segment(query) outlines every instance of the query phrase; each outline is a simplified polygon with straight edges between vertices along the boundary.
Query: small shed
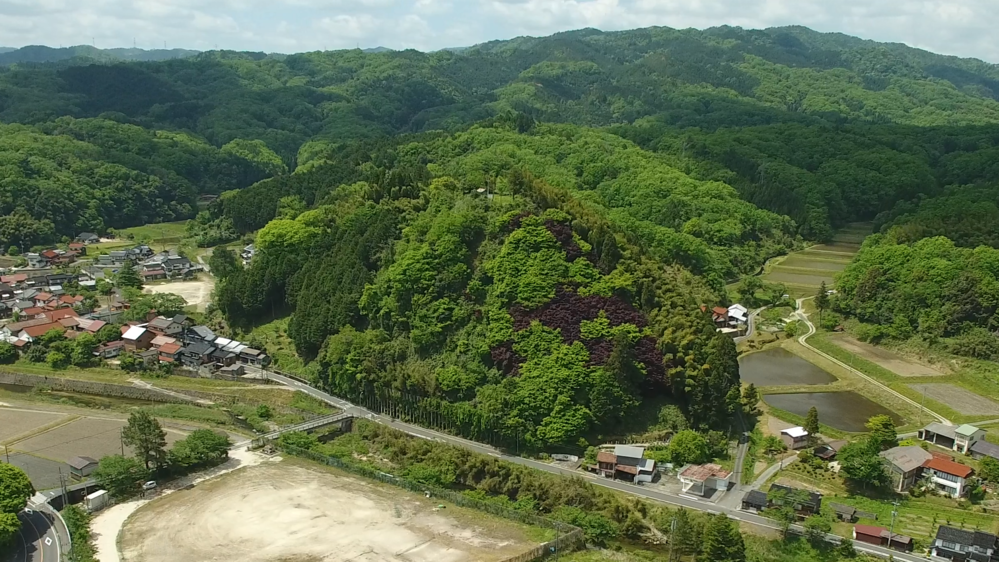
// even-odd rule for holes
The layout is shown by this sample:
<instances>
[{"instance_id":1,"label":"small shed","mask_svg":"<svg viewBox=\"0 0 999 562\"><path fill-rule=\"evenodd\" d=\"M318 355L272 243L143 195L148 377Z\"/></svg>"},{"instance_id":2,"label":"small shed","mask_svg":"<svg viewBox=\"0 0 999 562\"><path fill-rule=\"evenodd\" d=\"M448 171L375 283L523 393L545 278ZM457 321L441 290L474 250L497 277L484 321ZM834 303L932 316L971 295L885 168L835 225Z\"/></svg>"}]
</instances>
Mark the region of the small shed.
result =
<instances>
[{"instance_id":1,"label":"small shed","mask_svg":"<svg viewBox=\"0 0 999 562\"><path fill-rule=\"evenodd\" d=\"M854 507L829 501L828 506L833 510L838 520L846 522L853 522L857 516L857 511Z\"/></svg>"},{"instance_id":2,"label":"small shed","mask_svg":"<svg viewBox=\"0 0 999 562\"><path fill-rule=\"evenodd\" d=\"M975 442L970 449L971 454L974 459L979 460L985 457L990 457L999 461L999 446L983 440Z\"/></svg>"},{"instance_id":3,"label":"small shed","mask_svg":"<svg viewBox=\"0 0 999 562\"><path fill-rule=\"evenodd\" d=\"M87 477L98 467L99 461L90 457L82 456L72 458L68 461L71 477L81 480Z\"/></svg>"},{"instance_id":4,"label":"small shed","mask_svg":"<svg viewBox=\"0 0 999 562\"><path fill-rule=\"evenodd\" d=\"M233 378L237 378L243 376L245 372L245 367L241 364L233 364L221 368L219 372L221 375Z\"/></svg>"}]
</instances>

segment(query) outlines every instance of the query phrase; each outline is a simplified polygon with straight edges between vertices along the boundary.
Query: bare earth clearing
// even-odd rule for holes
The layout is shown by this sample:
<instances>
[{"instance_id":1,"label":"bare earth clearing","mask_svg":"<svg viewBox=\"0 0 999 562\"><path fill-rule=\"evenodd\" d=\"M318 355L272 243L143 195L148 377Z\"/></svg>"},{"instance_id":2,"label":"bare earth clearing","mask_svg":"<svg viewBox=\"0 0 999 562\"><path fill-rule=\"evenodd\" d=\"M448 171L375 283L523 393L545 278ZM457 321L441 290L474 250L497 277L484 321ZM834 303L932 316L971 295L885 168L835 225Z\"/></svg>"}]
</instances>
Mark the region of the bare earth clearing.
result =
<instances>
[{"instance_id":1,"label":"bare earth clearing","mask_svg":"<svg viewBox=\"0 0 999 562\"><path fill-rule=\"evenodd\" d=\"M383 488L361 479L298 467L286 462L257 465L207 482L191 490L181 490L143 506L126 521L119 538L123 559L132 562L174 562L180 560L230 562L286 561L305 562L495 562L523 552L536 544L525 536L523 527L465 510L450 508L434 512L437 501L399 490Z\"/></svg>"},{"instance_id":2,"label":"bare earth clearing","mask_svg":"<svg viewBox=\"0 0 999 562\"><path fill-rule=\"evenodd\" d=\"M172 282L146 286L144 292L149 293L172 293L180 296L191 306L196 306L199 310L203 310L210 300L214 285L213 279L206 275L202 275L202 277L196 280Z\"/></svg>"},{"instance_id":3,"label":"bare earth clearing","mask_svg":"<svg viewBox=\"0 0 999 562\"><path fill-rule=\"evenodd\" d=\"M55 423L64 418L64 415L56 413L38 412L0 408L0 442L11 440L19 436L23 436L43 426Z\"/></svg>"},{"instance_id":4,"label":"bare earth clearing","mask_svg":"<svg viewBox=\"0 0 999 562\"><path fill-rule=\"evenodd\" d=\"M999 403L957 386L949 384L911 384L910 386L913 390L947 406L962 414L974 416L979 415L986 416L999 415Z\"/></svg>"},{"instance_id":5,"label":"bare earth clearing","mask_svg":"<svg viewBox=\"0 0 999 562\"><path fill-rule=\"evenodd\" d=\"M945 374L926 365L909 360L890 351L867 344L849 336L839 335L830 337L829 341L850 352L876 364L902 377L941 376Z\"/></svg>"}]
</instances>

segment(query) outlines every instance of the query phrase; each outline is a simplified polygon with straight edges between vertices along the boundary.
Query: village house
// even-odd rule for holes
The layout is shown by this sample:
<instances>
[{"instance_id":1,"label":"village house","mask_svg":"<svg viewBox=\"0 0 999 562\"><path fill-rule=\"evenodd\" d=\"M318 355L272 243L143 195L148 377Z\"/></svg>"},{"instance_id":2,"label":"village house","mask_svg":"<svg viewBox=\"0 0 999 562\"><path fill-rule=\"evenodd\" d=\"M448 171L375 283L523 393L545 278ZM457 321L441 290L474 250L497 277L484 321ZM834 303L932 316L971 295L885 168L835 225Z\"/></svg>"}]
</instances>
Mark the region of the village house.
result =
<instances>
[{"instance_id":1,"label":"village house","mask_svg":"<svg viewBox=\"0 0 999 562\"><path fill-rule=\"evenodd\" d=\"M179 362L181 357L180 354L183 347L178 343L167 343L158 347L159 359L161 362L174 363Z\"/></svg>"},{"instance_id":2,"label":"village house","mask_svg":"<svg viewBox=\"0 0 999 562\"><path fill-rule=\"evenodd\" d=\"M594 468L597 473L608 478L620 479L633 482L652 482L655 470L655 461L644 458L644 447L624 445L615 445L613 452L605 451L598 452L597 464Z\"/></svg>"},{"instance_id":3,"label":"village house","mask_svg":"<svg viewBox=\"0 0 999 562\"><path fill-rule=\"evenodd\" d=\"M769 504L767 494L759 490L752 490L744 495L742 502L742 509L748 511L760 512L767 508Z\"/></svg>"},{"instance_id":4,"label":"village house","mask_svg":"<svg viewBox=\"0 0 999 562\"><path fill-rule=\"evenodd\" d=\"M247 364L255 366L266 366L270 360L270 358L260 350L247 347L239 352L240 360Z\"/></svg>"},{"instance_id":5,"label":"village house","mask_svg":"<svg viewBox=\"0 0 999 562\"><path fill-rule=\"evenodd\" d=\"M183 330L183 325L172 318L168 318L161 316L153 318L148 324L147 327L151 330L160 334L170 336L179 336Z\"/></svg>"},{"instance_id":6,"label":"village house","mask_svg":"<svg viewBox=\"0 0 999 562\"><path fill-rule=\"evenodd\" d=\"M154 333L142 326L129 326L122 335L122 339L125 343L125 349L132 352L149 349L151 347L151 343L155 336Z\"/></svg>"},{"instance_id":7,"label":"village house","mask_svg":"<svg viewBox=\"0 0 999 562\"><path fill-rule=\"evenodd\" d=\"M197 368L210 362L211 354L216 348L212 345L201 341L197 341L184 346L181 351L181 361L184 366L191 368Z\"/></svg>"},{"instance_id":8,"label":"village house","mask_svg":"<svg viewBox=\"0 0 999 562\"><path fill-rule=\"evenodd\" d=\"M804 428L799 426L781 430L780 435L781 441L791 450L797 450L805 448L809 445L808 433Z\"/></svg>"},{"instance_id":9,"label":"village house","mask_svg":"<svg viewBox=\"0 0 999 562\"><path fill-rule=\"evenodd\" d=\"M907 491L921 479L927 477L937 491L956 498L962 496L965 490L967 480L974 471L969 467L955 462L939 454L934 454L915 446L893 447L881 454L888 467L893 489L900 493Z\"/></svg>"},{"instance_id":10,"label":"village house","mask_svg":"<svg viewBox=\"0 0 999 562\"><path fill-rule=\"evenodd\" d=\"M141 273L144 282L148 282L153 281L162 280L167 278L167 272L162 269L144 269Z\"/></svg>"},{"instance_id":11,"label":"village house","mask_svg":"<svg viewBox=\"0 0 999 562\"><path fill-rule=\"evenodd\" d=\"M923 464L933 457L930 453L917 446L899 446L880 453L881 457L885 460L889 470L893 490L899 493L907 492L921 477Z\"/></svg>"},{"instance_id":12,"label":"village house","mask_svg":"<svg viewBox=\"0 0 999 562\"><path fill-rule=\"evenodd\" d=\"M904 552L908 552L912 550L913 546L913 541L911 537L904 535L890 533L888 530L881 527L864 525L855 525L853 532L853 539L859 542L885 547Z\"/></svg>"},{"instance_id":13,"label":"village house","mask_svg":"<svg viewBox=\"0 0 999 562\"><path fill-rule=\"evenodd\" d=\"M100 242L100 237L96 233L88 232L81 232L75 239L76 242L84 244L94 244Z\"/></svg>"},{"instance_id":14,"label":"village house","mask_svg":"<svg viewBox=\"0 0 999 562\"><path fill-rule=\"evenodd\" d=\"M795 498L793 507L791 506L799 517L803 518L821 511L822 495L818 493L806 490L802 490L777 484L772 484L768 494L769 505L779 506L783 506L783 500L777 499L781 496L792 496Z\"/></svg>"},{"instance_id":15,"label":"village house","mask_svg":"<svg viewBox=\"0 0 999 562\"><path fill-rule=\"evenodd\" d=\"M185 332L185 341L189 342L194 341L198 341L206 343L214 342L218 336L211 330L205 326L198 325L191 328Z\"/></svg>"},{"instance_id":16,"label":"village house","mask_svg":"<svg viewBox=\"0 0 999 562\"><path fill-rule=\"evenodd\" d=\"M73 242L68 245L69 250L75 253L79 256L83 256L86 255L86 244L81 242Z\"/></svg>"},{"instance_id":17,"label":"village house","mask_svg":"<svg viewBox=\"0 0 999 562\"><path fill-rule=\"evenodd\" d=\"M233 379L243 376L245 372L245 367L240 364L235 364L228 366L222 367L219 371L220 375Z\"/></svg>"},{"instance_id":18,"label":"village house","mask_svg":"<svg viewBox=\"0 0 999 562\"><path fill-rule=\"evenodd\" d=\"M59 331L61 334L67 330L58 322L49 322L24 328L18 335L18 339L23 340L27 342L31 342L52 330Z\"/></svg>"},{"instance_id":19,"label":"village house","mask_svg":"<svg viewBox=\"0 0 999 562\"><path fill-rule=\"evenodd\" d=\"M704 496L709 496L713 490L728 490L729 481L732 471L724 469L718 464L705 464L703 465L688 465L679 472L678 477L682 485L682 492Z\"/></svg>"},{"instance_id":20,"label":"village house","mask_svg":"<svg viewBox=\"0 0 999 562\"><path fill-rule=\"evenodd\" d=\"M985 430L966 424L956 427L949 426L939 423L931 423L918 432L918 438L938 446L956 451L962 454L968 454L972 446L978 442L984 440Z\"/></svg>"},{"instance_id":21,"label":"village house","mask_svg":"<svg viewBox=\"0 0 999 562\"><path fill-rule=\"evenodd\" d=\"M973 473L973 469L967 466L950 460L934 457L924 463L924 475L928 475L931 482L935 487L937 491L955 498L961 497L965 493L967 480Z\"/></svg>"},{"instance_id":22,"label":"village house","mask_svg":"<svg viewBox=\"0 0 999 562\"><path fill-rule=\"evenodd\" d=\"M109 360L118 357L123 350L124 350L125 342L120 340L109 342L99 347L94 351L94 355L104 360Z\"/></svg>"},{"instance_id":23,"label":"village house","mask_svg":"<svg viewBox=\"0 0 999 562\"><path fill-rule=\"evenodd\" d=\"M971 561L976 562L999 562L999 537L990 533L979 531L972 531L941 525L938 529L931 548L932 556L951 560L955 562Z\"/></svg>"}]
</instances>

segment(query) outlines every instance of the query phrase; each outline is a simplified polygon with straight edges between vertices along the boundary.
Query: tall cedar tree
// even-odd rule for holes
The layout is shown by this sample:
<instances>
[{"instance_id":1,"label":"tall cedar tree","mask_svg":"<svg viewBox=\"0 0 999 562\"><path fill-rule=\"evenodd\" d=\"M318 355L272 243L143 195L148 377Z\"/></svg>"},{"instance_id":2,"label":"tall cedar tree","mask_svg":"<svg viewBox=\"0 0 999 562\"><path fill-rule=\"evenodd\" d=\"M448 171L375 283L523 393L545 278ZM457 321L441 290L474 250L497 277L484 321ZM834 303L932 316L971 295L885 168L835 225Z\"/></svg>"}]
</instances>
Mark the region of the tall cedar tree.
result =
<instances>
[{"instance_id":1,"label":"tall cedar tree","mask_svg":"<svg viewBox=\"0 0 999 562\"><path fill-rule=\"evenodd\" d=\"M825 281L822 281L819 289L815 297L815 305L819 312L819 323L821 326L823 311L828 309L830 304L830 300L827 287Z\"/></svg>"},{"instance_id":2,"label":"tall cedar tree","mask_svg":"<svg viewBox=\"0 0 999 562\"><path fill-rule=\"evenodd\" d=\"M142 289L142 281L134 266L130 263L126 263L121 267L116 276L116 285L120 288L129 288Z\"/></svg>"},{"instance_id":3,"label":"tall cedar tree","mask_svg":"<svg viewBox=\"0 0 999 562\"><path fill-rule=\"evenodd\" d=\"M819 417L817 409L814 405L809 410L806 417L804 428L808 433L808 441L810 446L814 446L818 444L818 435L820 430Z\"/></svg>"},{"instance_id":4,"label":"tall cedar tree","mask_svg":"<svg viewBox=\"0 0 999 562\"><path fill-rule=\"evenodd\" d=\"M702 551L697 558L697 562L745 562L746 556L744 541L738 529L725 514L716 514L708 523L704 532Z\"/></svg>"},{"instance_id":5,"label":"tall cedar tree","mask_svg":"<svg viewBox=\"0 0 999 562\"><path fill-rule=\"evenodd\" d=\"M137 458L144 463L145 468L149 470L151 462L157 468L163 465L166 458L166 442L165 433L157 420L147 412L141 410L131 414L127 425L123 430L122 436L124 443L133 449Z\"/></svg>"}]
</instances>

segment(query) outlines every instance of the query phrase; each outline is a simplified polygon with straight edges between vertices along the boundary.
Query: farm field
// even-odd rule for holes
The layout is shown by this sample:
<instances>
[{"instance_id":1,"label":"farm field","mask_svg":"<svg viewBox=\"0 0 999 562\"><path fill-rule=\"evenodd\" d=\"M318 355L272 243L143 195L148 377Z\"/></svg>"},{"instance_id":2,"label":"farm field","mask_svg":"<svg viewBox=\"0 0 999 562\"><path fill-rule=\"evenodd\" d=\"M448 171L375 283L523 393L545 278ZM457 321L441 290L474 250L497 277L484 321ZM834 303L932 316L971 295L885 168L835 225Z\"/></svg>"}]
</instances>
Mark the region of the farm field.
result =
<instances>
[{"instance_id":1,"label":"farm field","mask_svg":"<svg viewBox=\"0 0 999 562\"><path fill-rule=\"evenodd\" d=\"M68 416L58 413L40 412L0 408L0 443L5 443L19 436L25 435L41 427L58 422Z\"/></svg>"},{"instance_id":2,"label":"farm field","mask_svg":"<svg viewBox=\"0 0 999 562\"><path fill-rule=\"evenodd\" d=\"M999 403L960 387L950 384L909 384L910 388L932 400L942 403L955 410L971 416L999 416Z\"/></svg>"},{"instance_id":3,"label":"farm field","mask_svg":"<svg viewBox=\"0 0 999 562\"><path fill-rule=\"evenodd\" d=\"M179 245L185 233L187 221L178 221L176 222L150 224L119 230L116 239L88 246L88 255L96 255L103 252L133 247L141 241L147 242L156 252Z\"/></svg>"},{"instance_id":4,"label":"farm field","mask_svg":"<svg viewBox=\"0 0 999 562\"><path fill-rule=\"evenodd\" d=\"M358 478L300 466L295 462L285 461L245 468L201 484L192 489L178 491L140 507L125 523L118 538L123 559L133 562L172 562L176 560L213 560L219 562L260 562L273 560L342 562L366 560L384 562L497 562L528 550L539 542L529 538L531 528L456 507L437 509L438 501L396 489L383 487Z\"/></svg>"},{"instance_id":5,"label":"farm field","mask_svg":"<svg viewBox=\"0 0 999 562\"><path fill-rule=\"evenodd\" d=\"M764 281L786 285L791 295L796 297L813 295L824 281L829 288L834 287L835 274L844 269L859 250L863 240L872 230L870 223L855 223L846 227L835 234L832 241L826 244L816 245L801 251L792 253L768 269L762 277Z\"/></svg>"},{"instance_id":6,"label":"farm field","mask_svg":"<svg viewBox=\"0 0 999 562\"><path fill-rule=\"evenodd\" d=\"M10 450L28 454L55 461L65 462L76 456L87 456L98 459L104 456L121 452L120 430L126 425L124 420L97 418L80 418L65 424L10 444ZM181 431L165 428L168 447L185 436ZM129 448L125 447L126 454L131 454Z\"/></svg>"},{"instance_id":7,"label":"farm field","mask_svg":"<svg viewBox=\"0 0 999 562\"><path fill-rule=\"evenodd\" d=\"M865 343L845 334L829 335L829 341L846 350L878 365L902 377L913 377L942 376L946 374L929 366L907 359L888 350Z\"/></svg>"}]
</instances>

